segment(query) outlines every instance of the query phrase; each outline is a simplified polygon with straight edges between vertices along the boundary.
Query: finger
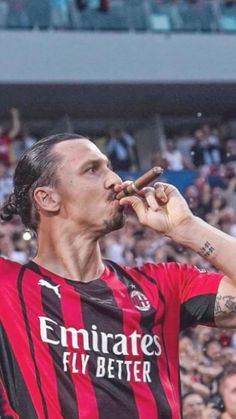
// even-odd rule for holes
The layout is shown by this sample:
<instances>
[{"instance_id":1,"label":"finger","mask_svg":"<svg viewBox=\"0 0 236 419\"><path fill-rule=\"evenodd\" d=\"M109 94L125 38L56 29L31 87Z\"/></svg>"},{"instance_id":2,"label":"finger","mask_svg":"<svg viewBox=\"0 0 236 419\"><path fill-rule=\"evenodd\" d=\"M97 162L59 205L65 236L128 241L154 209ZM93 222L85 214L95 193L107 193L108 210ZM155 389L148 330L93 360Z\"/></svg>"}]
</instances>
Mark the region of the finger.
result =
<instances>
[{"instance_id":1,"label":"finger","mask_svg":"<svg viewBox=\"0 0 236 419\"><path fill-rule=\"evenodd\" d=\"M132 195L128 196L120 199L120 201L119 202L121 206L130 205L133 209L138 217L141 223L144 222L144 221L146 217L146 210L147 210L144 202L140 197Z\"/></svg>"},{"instance_id":2,"label":"finger","mask_svg":"<svg viewBox=\"0 0 236 419\"><path fill-rule=\"evenodd\" d=\"M115 192L119 192L126 187L132 183L132 181L128 180L126 181L125 181L121 183L114 185L114 188Z\"/></svg>"},{"instance_id":3,"label":"finger","mask_svg":"<svg viewBox=\"0 0 236 419\"><path fill-rule=\"evenodd\" d=\"M148 205L153 211L157 211L159 209L159 205L158 204L155 196L155 192L154 188L148 187L146 187L142 189L142 191L145 197L146 201Z\"/></svg>"},{"instance_id":4,"label":"finger","mask_svg":"<svg viewBox=\"0 0 236 419\"><path fill-rule=\"evenodd\" d=\"M155 195L157 202L161 205L166 204L168 202L168 198L165 191L164 185L158 182L154 184Z\"/></svg>"}]
</instances>

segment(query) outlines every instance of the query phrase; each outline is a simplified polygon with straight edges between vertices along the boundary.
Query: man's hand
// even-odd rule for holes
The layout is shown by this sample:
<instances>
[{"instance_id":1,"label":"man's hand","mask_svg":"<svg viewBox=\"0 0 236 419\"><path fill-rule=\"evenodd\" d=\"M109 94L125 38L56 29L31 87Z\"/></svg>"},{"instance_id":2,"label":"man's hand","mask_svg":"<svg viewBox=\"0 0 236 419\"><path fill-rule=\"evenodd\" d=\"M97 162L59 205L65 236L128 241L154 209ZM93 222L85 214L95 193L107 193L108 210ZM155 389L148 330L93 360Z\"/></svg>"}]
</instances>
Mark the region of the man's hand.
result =
<instances>
[{"instance_id":1,"label":"man's hand","mask_svg":"<svg viewBox=\"0 0 236 419\"><path fill-rule=\"evenodd\" d=\"M216 409L212 406L208 404L206 408L204 410L202 417L202 419L219 419L221 418L221 414L219 410Z\"/></svg>"},{"instance_id":2,"label":"man's hand","mask_svg":"<svg viewBox=\"0 0 236 419\"><path fill-rule=\"evenodd\" d=\"M171 231L189 218L193 216L185 200L177 189L172 185L160 182L158 182L152 187L143 188L138 195L131 195L120 199L120 205L131 205L141 223L152 228L160 233L171 236ZM115 186L115 191L118 192L128 185L128 181Z\"/></svg>"}]
</instances>

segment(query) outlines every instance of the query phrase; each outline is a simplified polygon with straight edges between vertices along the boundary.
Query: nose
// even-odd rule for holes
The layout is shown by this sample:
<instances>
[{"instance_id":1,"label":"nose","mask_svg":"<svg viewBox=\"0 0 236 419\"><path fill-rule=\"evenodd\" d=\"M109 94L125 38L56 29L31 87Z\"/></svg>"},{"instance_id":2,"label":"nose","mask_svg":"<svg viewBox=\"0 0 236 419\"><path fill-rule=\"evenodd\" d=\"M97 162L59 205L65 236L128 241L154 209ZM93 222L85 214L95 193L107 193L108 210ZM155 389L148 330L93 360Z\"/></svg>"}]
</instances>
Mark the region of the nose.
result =
<instances>
[{"instance_id":1,"label":"nose","mask_svg":"<svg viewBox=\"0 0 236 419\"><path fill-rule=\"evenodd\" d=\"M117 174L113 171L109 169L109 173L108 171L105 181L105 188L108 189L114 188L115 185L122 182L122 180L119 176L118 174Z\"/></svg>"}]
</instances>

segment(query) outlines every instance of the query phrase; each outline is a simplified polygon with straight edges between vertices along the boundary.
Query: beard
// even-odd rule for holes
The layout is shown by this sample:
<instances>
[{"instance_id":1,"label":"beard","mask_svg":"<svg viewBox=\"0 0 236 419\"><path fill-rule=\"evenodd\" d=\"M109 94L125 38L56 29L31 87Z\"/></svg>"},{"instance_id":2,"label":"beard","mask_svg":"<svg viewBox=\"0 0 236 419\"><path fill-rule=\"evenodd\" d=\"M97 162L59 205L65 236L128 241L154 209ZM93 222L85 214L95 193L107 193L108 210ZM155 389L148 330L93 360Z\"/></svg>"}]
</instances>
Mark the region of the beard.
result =
<instances>
[{"instance_id":1,"label":"beard","mask_svg":"<svg viewBox=\"0 0 236 419\"><path fill-rule=\"evenodd\" d=\"M124 211L122 207L120 207L119 211L110 219L109 220L105 220L103 221L104 225L104 228L103 233L106 234L111 232L112 231L119 229L123 227L125 223L125 218Z\"/></svg>"}]
</instances>

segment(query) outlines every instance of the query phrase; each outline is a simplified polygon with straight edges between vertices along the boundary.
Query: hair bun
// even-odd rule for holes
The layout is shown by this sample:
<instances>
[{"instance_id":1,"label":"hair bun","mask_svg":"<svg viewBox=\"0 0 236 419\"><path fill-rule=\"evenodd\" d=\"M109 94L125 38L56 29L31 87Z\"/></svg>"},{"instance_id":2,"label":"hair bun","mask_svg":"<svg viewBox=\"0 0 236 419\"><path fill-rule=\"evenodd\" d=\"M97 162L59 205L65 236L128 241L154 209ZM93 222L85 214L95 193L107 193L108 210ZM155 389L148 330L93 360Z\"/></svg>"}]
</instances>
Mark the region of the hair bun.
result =
<instances>
[{"instance_id":1,"label":"hair bun","mask_svg":"<svg viewBox=\"0 0 236 419\"><path fill-rule=\"evenodd\" d=\"M8 201L2 208L0 212L0 218L4 221L10 221L14 215L18 213L16 204L15 203L15 198L14 194L11 194Z\"/></svg>"}]
</instances>

